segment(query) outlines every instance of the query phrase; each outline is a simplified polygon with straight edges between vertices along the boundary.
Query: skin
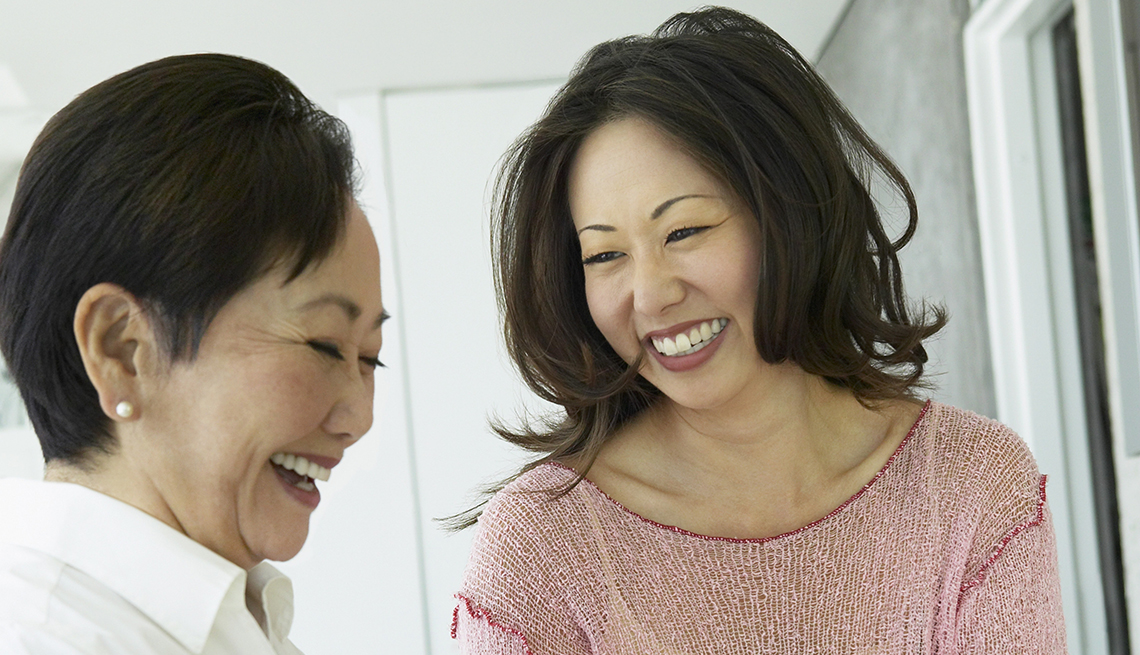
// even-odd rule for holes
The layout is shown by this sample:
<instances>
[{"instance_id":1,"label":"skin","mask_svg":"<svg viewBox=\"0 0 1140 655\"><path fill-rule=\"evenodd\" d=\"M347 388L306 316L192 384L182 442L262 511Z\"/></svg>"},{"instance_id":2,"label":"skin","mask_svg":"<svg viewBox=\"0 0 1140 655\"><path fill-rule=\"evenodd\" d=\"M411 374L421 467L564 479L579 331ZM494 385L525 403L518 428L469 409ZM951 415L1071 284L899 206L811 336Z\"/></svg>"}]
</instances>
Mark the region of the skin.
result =
<instances>
[{"instance_id":1,"label":"skin","mask_svg":"<svg viewBox=\"0 0 1140 655\"><path fill-rule=\"evenodd\" d=\"M568 176L570 208L582 249L587 300L593 320L615 351L629 363L644 354L641 374L663 392L665 398L613 435L586 476L621 504L647 518L700 534L736 538L761 538L783 534L822 518L858 491L881 469L917 419L921 405L908 401L886 402L873 411L862 406L851 394L789 363L770 365L759 356L753 339L761 238L757 221L725 186L650 122L631 116L598 127L583 141ZM729 322L697 366L684 371L670 370L646 337L698 321L720 318Z\"/></svg>"},{"instance_id":2,"label":"skin","mask_svg":"<svg viewBox=\"0 0 1140 655\"><path fill-rule=\"evenodd\" d=\"M286 284L287 271L276 267L231 298L209 325L194 361L171 362L160 350L152 324L136 299L122 288L103 283L90 289L76 307L75 334L88 373L99 394L102 409L113 421L118 448L82 469L57 462L49 466L47 478L83 484L143 510L247 570L264 559L285 560L295 555L306 541L311 508L293 495L268 460L276 451L339 459L371 427L375 360L382 345L381 322L385 318L380 291L378 248L364 214L352 203L344 236L331 255ZM115 414L115 405L123 399L135 405L134 415L125 419Z\"/></svg>"}]
</instances>

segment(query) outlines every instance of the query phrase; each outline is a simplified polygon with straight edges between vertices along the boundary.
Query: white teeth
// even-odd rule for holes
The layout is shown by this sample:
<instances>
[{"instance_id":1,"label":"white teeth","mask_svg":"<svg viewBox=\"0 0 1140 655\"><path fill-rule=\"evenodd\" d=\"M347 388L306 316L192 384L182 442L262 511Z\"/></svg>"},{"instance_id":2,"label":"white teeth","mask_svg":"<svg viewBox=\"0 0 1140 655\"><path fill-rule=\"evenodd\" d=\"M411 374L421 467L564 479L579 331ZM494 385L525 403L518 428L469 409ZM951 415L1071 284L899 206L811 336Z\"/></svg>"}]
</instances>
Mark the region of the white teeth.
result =
<instances>
[{"instance_id":1,"label":"white teeth","mask_svg":"<svg viewBox=\"0 0 1140 655\"><path fill-rule=\"evenodd\" d=\"M701 323L700 326L692 328L689 333L681 333L672 338L659 339L654 337L651 342L659 352L667 356L686 355L696 352L707 345L714 337L720 333L727 324L727 319L719 318Z\"/></svg>"},{"instance_id":2,"label":"white teeth","mask_svg":"<svg viewBox=\"0 0 1140 655\"><path fill-rule=\"evenodd\" d=\"M271 456L270 461L283 468L294 471L299 475L317 480L328 481L331 475L331 470L307 459L305 457L287 453L278 452ZM304 480L295 484L301 489L312 490L312 484Z\"/></svg>"},{"instance_id":3,"label":"white teeth","mask_svg":"<svg viewBox=\"0 0 1140 655\"><path fill-rule=\"evenodd\" d=\"M688 336L684 334L679 334L676 338L676 346L679 351L683 351L687 350L693 346Z\"/></svg>"},{"instance_id":4,"label":"white teeth","mask_svg":"<svg viewBox=\"0 0 1140 655\"><path fill-rule=\"evenodd\" d=\"M708 322L706 322L701 324L700 329L700 333L702 341L711 339L714 334L711 327Z\"/></svg>"}]
</instances>

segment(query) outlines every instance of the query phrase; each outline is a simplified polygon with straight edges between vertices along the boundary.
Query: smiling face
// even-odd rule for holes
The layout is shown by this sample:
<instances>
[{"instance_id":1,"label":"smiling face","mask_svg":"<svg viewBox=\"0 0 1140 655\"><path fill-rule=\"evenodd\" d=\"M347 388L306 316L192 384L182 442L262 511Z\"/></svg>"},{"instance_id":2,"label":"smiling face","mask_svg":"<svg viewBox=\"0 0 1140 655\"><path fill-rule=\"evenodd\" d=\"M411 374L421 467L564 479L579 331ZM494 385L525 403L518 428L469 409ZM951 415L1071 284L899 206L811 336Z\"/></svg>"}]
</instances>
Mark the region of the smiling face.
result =
<instances>
[{"instance_id":1,"label":"smiling face","mask_svg":"<svg viewBox=\"0 0 1140 655\"><path fill-rule=\"evenodd\" d=\"M352 203L343 240L329 257L286 284L286 272L279 266L234 296L210 323L194 360L170 365L140 399L137 420L120 426L146 438L123 439L125 453L138 475L139 505L234 563L247 568L264 559L287 560L297 553L306 540L310 515L320 499L316 486L372 424L374 370L381 345L382 308L377 245L363 213Z\"/></svg>"},{"instance_id":2,"label":"smiling face","mask_svg":"<svg viewBox=\"0 0 1140 655\"><path fill-rule=\"evenodd\" d=\"M652 124L639 118L625 118L600 126L584 140L571 167L568 185L570 208L582 250L587 302L594 322L614 350L630 364L644 352L642 375L678 405L695 409L715 407L733 399L764 367L753 338L760 254L760 228L733 193Z\"/></svg>"}]
</instances>

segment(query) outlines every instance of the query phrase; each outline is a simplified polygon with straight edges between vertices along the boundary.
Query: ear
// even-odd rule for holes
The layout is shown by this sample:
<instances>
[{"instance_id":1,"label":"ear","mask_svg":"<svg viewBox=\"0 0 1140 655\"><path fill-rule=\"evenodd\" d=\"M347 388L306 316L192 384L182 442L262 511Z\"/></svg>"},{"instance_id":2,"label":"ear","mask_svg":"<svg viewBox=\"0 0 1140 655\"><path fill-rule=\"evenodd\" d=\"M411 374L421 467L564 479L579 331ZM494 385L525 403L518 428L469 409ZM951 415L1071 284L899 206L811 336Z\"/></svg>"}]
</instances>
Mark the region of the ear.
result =
<instances>
[{"instance_id":1,"label":"ear","mask_svg":"<svg viewBox=\"0 0 1140 655\"><path fill-rule=\"evenodd\" d=\"M140 384L142 376L154 370L153 363L158 351L156 338L141 303L130 293L121 287L108 283L101 283L86 290L77 305L74 318L74 333L86 373L97 391L102 411L113 420L120 421L130 419L116 412L116 405L125 401L136 407L140 404Z\"/></svg>"}]
</instances>

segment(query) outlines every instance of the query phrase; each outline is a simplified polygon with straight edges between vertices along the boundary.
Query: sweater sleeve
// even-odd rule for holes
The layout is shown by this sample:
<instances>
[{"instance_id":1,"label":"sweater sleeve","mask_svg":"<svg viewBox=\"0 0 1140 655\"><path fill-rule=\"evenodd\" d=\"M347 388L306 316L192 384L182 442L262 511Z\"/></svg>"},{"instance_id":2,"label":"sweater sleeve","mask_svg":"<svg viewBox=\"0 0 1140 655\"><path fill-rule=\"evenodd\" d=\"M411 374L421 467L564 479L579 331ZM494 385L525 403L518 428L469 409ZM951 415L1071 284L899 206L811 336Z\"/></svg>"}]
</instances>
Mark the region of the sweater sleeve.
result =
<instances>
[{"instance_id":1,"label":"sweater sleeve","mask_svg":"<svg viewBox=\"0 0 1140 655\"><path fill-rule=\"evenodd\" d=\"M460 652L469 655L533 655L525 635L520 631L498 622L487 609L473 604L470 600L461 594L456 594L457 604L454 611L452 626L452 638L457 640Z\"/></svg>"},{"instance_id":2,"label":"sweater sleeve","mask_svg":"<svg viewBox=\"0 0 1140 655\"><path fill-rule=\"evenodd\" d=\"M1042 479L1037 513L1010 531L991 555L986 565L975 575L963 583L959 598L957 639L958 652L964 655L976 653L1066 654L1065 631L1062 609L1055 539L1051 518L1044 496L1044 479Z\"/></svg>"},{"instance_id":3,"label":"sweater sleeve","mask_svg":"<svg viewBox=\"0 0 1140 655\"><path fill-rule=\"evenodd\" d=\"M508 488L492 500L481 518L453 615L452 634L464 655L583 655L590 652L587 642L569 610L576 569L565 561L565 551L573 541L573 536L559 532L560 522L550 515L558 512L559 500L551 500L547 494L530 492L511 493Z\"/></svg>"}]
</instances>

